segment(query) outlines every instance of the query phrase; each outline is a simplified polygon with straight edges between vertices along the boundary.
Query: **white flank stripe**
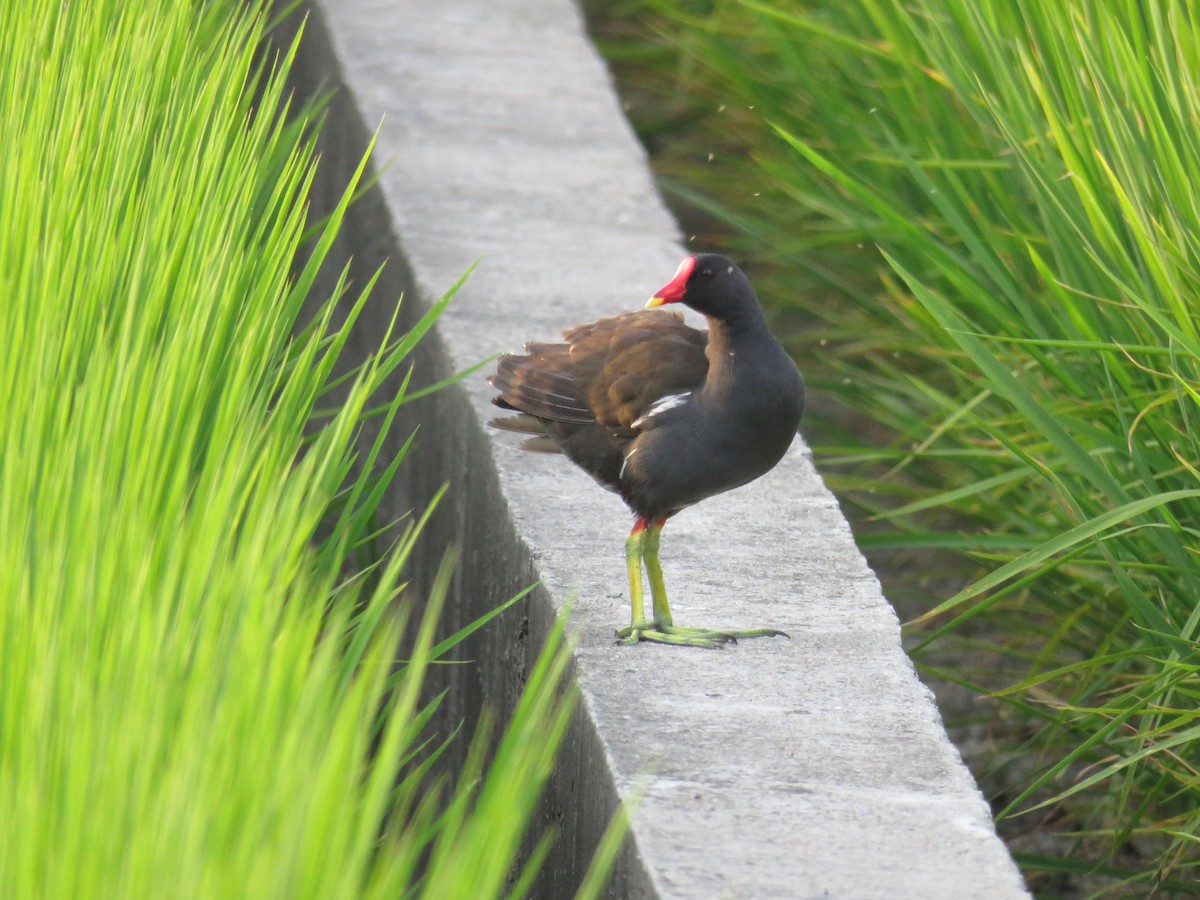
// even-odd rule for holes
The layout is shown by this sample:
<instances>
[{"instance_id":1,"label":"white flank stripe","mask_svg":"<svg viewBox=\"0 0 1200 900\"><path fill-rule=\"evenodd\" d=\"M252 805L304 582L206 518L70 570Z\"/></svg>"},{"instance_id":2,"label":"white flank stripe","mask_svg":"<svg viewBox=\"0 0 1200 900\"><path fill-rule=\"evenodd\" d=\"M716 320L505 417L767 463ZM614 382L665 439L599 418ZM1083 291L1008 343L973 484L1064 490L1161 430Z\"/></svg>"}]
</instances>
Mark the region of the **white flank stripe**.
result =
<instances>
[{"instance_id":1,"label":"white flank stripe","mask_svg":"<svg viewBox=\"0 0 1200 900\"><path fill-rule=\"evenodd\" d=\"M633 429L640 428L646 421L655 416L682 405L687 402L691 395L691 391L682 393L667 395L655 401L650 407L646 413L633 422Z\"/></svg>"},{"instance_id":2,"label":"white flank stripe","mask_svg":"<svg viewBox=\"0 0 1200 900\"><path fill-rule=\"evenodd\" d=\"M622 465L619 471L618 480L619 482L623 478L626 467L636 452L636 448L634 448L624 457Z\"/></svg>"}]
</instances>

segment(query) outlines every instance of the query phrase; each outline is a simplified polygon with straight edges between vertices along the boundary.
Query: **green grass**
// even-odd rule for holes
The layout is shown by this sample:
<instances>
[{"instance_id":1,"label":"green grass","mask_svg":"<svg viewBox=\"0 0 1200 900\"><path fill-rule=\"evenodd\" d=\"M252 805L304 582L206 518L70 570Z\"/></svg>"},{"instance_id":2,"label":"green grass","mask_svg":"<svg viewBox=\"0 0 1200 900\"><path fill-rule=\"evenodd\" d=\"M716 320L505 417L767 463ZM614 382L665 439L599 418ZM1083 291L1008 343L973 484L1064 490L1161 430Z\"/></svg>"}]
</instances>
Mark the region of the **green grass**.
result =
<instances>
[{"instance_id":1,"label":"green grass","mask_svg":"<svg viewBox=\"0 0 1200 900\"><path fill-rule=\"evenodd\" d=\"M314 420L348 331L329 326L335 301L348 304L350 323L368 301L370 284L325 303L312 324L297 332L300 311L356 185L319 232L315 252L296 277L291 269L305 238L315 110L289 110L283 79L291 54L255 66L267 21L261 3L169 1L148 6L102 1L70 7L50 2L0 4L0 160L0 397L0 780L0 895L7 897L361 897L503 895L573 707L563 635L552 634L509 726L475 736L469 769L451 782L427 777L439 750L424 729L435 706L419 699L423 677L445 646L433 638L453 554L429 597L412 597L402 576L424 518L394 524L389 552L358 576L347 563L378 542L376 506L403 459L380 459L381 439L358 461L361 421L454 290L411 333L386 335L377 354L357 369L338 409ZM405 397L402 389L379 412L389 424ZM410 657L394 659L402 635Z\"/></svg>"},{"instance_id":2,"label":"green grass","mask_svg":"<svg viewBox=\"0 0 1200 900\"><path fill-rule=\"evenodd\" d=\"M840 493L870 520L869 549L955 555L958 561L912 628L918 658L945 678L1003 698L995 731L1008 741L991 755L1001 774L983 772L999 817L1034 885L1053 894L1064 872L1084 891L1190 891L1200 862L1200 681L1197 526L1200 516L1200 338L1196 302L1200 252L1200 20L1187 2L1061 3L942 0L730 3L629 4L609 12L607 48L629 71L656 72L642 114L671 191L719 222L707 236L759 265L756 280L781 322L801 325L792 342L818 393L834 393L847 410L819 406L818 459ZM650 27L636 43L625 39L649 14Z\"/></svg>"}]
</instances>

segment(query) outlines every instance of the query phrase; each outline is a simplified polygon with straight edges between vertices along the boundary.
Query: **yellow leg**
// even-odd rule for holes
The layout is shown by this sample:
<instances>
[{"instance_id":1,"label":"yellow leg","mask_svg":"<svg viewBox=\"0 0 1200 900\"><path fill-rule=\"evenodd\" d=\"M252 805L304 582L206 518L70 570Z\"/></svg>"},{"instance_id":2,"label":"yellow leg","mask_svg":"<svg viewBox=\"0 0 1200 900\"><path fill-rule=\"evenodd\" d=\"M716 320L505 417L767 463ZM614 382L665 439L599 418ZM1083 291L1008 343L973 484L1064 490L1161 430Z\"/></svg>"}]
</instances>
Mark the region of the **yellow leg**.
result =
<instances>
[{"instance_id":1,"label":"yellow leg","mask_svg":"<svg viewBox=\"0 0 1200 900\"><path fill-rule=\"evenodd\" d=\"M705 648L718 648L727 643L735 643L737 639L768 636L786 636L784 632L767 628L743 630L715 630L675 626L668 601L663 573L659 558L660 536L666 519L657 519L649 523L639 515L626 542L626 560L630 585L631 625L616 632L620 643L632 644L644 641ZM654 614L653 621L646 619L642 575L643 564L649 580Z\"/></svg>"},{"instance_id":2,"label":"yellow leg","mask_svg":"<svg viewBox=\"0 0 1200 900\"><path fill-rule=\"evenodd\" d=\"M673 625L673 619L668 601L663 573L659 558L659 552L661 531L666 519L658 519L649 525L644 536L644 549L643 556L651 590L655 623L661 627L669 627Z\"/></svg>"},{"instance_id":3,"label":"yellow leg","mask_svg":"<svg viewBox=\"0 0 1200 900\"><path fill-rule=\"evenodd\" d=\"M640 529L636 524L626 541L626 558L630 588L631 614L631 627L645 626L649 624L645 618L642 577L642 564L645 530L643 521L639 519L642 524Z\"/></svg>"}]
</instances>

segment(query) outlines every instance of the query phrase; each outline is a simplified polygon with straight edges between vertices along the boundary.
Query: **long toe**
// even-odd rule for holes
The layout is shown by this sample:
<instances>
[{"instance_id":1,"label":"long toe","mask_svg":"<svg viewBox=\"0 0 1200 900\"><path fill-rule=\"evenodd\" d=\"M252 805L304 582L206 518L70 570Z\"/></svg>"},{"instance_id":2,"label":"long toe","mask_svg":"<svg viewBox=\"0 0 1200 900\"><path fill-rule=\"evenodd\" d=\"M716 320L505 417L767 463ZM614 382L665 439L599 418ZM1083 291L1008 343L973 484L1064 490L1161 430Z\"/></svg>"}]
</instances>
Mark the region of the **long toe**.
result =
<instances>
[{"instance_id":1,"label":"long toe","mask_svg":"<svg viewBox=\"0 0 1200 900\"><path fill-rule=\"evenodd\" d=\"M756 628L745 630L723 630L722 633L730 635L736 638L779 637L785 637L790 639L790 635L782 630L767 628Z\"/></svg>"},{"instance_id":2,"label":"long toe","mask_svg":"<svg viewBox=\"0 0 1200 900\"><path fill-rule=\"evenodd\" d=\"M777 636L790 637L787 633L777 629L765 628L759 628L742 630L726 629L709 629L681 626L656 624L656 628L668 634L684 637L696 636L708 639L715 639L727 643L735 643L741 638L773 637Z\"/></svg>"}]
</instances>

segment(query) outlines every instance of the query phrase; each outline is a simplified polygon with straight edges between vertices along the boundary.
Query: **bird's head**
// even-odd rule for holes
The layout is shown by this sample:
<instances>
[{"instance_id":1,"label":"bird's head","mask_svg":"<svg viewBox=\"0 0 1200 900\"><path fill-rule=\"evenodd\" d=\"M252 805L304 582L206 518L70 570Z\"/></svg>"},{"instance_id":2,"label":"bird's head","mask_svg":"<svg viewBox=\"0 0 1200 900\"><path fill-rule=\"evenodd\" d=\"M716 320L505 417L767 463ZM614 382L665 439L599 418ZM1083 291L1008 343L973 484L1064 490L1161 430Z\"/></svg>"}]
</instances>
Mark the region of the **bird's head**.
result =
<instances>
[{"instance_id":1,"label":"bird's head","mask_svg":"<svg viewBox=\"0 0 1200 900\"><path fill-rule=\"evenodd\" d=\"M681 302L701 313L720 320L738 312L747 302L757 307L757 299L747 278L739 268L723 256L705 253L685 258L671 281L654 295L647 304L648 309L670 303Z\"/></svg>"}]
</instances>

